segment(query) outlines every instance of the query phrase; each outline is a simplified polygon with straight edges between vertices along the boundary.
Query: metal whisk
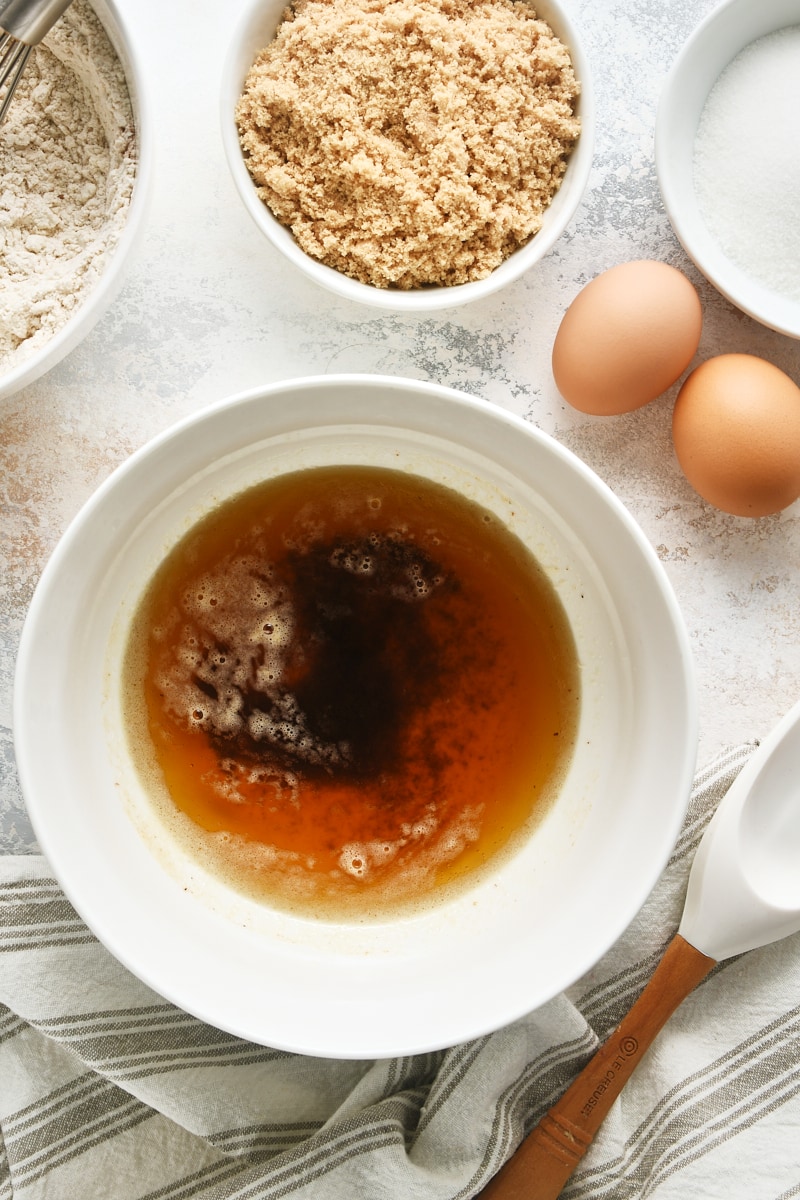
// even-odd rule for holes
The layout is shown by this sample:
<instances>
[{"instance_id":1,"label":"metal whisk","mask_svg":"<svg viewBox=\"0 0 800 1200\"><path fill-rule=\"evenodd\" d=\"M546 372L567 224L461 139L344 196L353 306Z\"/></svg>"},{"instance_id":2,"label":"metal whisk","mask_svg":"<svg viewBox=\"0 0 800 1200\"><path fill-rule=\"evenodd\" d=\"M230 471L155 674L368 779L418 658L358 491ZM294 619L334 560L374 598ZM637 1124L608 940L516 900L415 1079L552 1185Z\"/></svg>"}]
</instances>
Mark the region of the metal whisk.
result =
<instances>
[{"instance_id":1,"label":"metal whisk","mask_svg":"<svg viewBox=\"0 0 800 1200\"><path fill-rule=\"evenodd\" d=\"M0 122L3 121L32 49L39 43L70 4L71 0L0 0Z\"/></svg>"}]
</instances>

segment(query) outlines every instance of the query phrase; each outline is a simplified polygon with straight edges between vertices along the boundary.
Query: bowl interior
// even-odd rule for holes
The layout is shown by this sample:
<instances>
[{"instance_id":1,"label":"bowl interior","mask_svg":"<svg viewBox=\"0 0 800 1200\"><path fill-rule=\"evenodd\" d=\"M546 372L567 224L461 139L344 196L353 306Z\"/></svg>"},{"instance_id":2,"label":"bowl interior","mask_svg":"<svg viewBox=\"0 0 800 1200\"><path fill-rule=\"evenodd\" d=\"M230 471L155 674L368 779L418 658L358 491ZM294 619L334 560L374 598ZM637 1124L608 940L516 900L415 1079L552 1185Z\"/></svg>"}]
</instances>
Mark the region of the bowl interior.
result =
<instances>
[{"instance_id":1,"label":"bowl interior","mask_svg":"<svg viewBox=\"0 0 800 1200\"><path fill-rule=\"evenodd\" d=\"M258 1042L307 1053L356 1058L409 1053L450 1045L500 1026L548 1000L590 968L629 923L655 883L679 832L694 769L696 722L686 634L659 561L620 502L580 461L523 421L449 389L407 381L355 376L293 381L235 398L191 418L151 443L120 468L79 515L48 564L23 629L16 688L15 737L22 786L40 845L67 894L93 931L130 969L162 995L212 1024ZM288 470L340 462L392 465L446 483L497 513L532 550L557 589L576 637L582 681L582 705L576 751L558 799L519 851L464 894L423 912L373 923L319 922L280 913L235 894L186 857L154 817L125 745L119 682L127 629L143 588L165 553L200 515L257 481Z\"/></svg>"},{"instance_id":2,"label":"bowl interior","mask_svg":"<svg viewBox=\"0 0 800 1200\"><path fill-rule=\"evenodd\" d=\"M761 323L795 338L800 337L800 304L773 291L744 271L726 256L706 226L699 209L693 182L693 157L696 134L705 103L720 74L745 47L757 39L800 22L800 0L773 0L755 5L748 0L725 0L700 24L684 46L667 76L658 106L655 139L656 170L665 207L678 239L699 269L730 302Z\"/></svg>"},{"instance_id":3,"label":"bowl interior","mask_svg":"<svg viewBox=\"0 0 800 1200\"><path fill-rule=\"evenodd\" d=\"M569 13L553 0L542 0L536 10L570 50L582 91L576 108L583 126L563 181L545 215L542 228L530 242L513 253L485 279L445 288L412 289L408 291L373 287L350 278L308 256L300 247L289 230L275 219L258 196L241 153L234 113L247 74L258 52L272 40L286 8L284 0L258 0L247 7L237 26L223 67L221 91L221 129L226 158L241 199L258 228L285 257L319 285L348 299L383 309L425 311L457 306L484 297L513 281L548 252L561 235L581 202L591 170L594 144L594 96L590 69L579 34Z\"/></svg>"},{"instance_id":4,"label":"bowl interior","mask_svg":"<svg viewBox=\"0 0 800 1200\"><path fill-rule=\"evenodd\" d=\"M115 0L90 0L123 67L133 110L137 144L136 174L126 220L116 244L108 254L100 277L66 322L57 329L51 338L34 352L0 376L0 398L10 395L39 378L59 362L84 339L115 298L124 280L124 272L132 253L142 237L151 188L152 130L147 98L143 83L139 54Z\"/></svg>"}]
</instances>

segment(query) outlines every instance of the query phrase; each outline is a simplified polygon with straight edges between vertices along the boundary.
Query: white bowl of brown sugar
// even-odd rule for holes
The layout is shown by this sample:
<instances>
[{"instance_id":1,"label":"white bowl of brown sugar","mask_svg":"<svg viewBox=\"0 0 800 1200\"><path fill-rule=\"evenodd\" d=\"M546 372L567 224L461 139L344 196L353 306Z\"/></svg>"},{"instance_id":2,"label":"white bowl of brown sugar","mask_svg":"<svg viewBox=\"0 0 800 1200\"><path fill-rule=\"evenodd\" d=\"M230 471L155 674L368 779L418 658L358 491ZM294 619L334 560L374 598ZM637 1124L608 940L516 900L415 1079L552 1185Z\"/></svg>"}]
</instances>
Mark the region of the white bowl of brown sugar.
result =
<instances>
[{"instance_id":1,"label":"white bowl of brown sugar","mask_svg":"<svg viewBox=\"0 0 800 1200\"><path fill-rule=\"evenodd\" d=\"M451 1046L506 1024L548 1000L585 974L627 927L664 868L682 824L695 763L696 713L688 638L662 564L624 506L580 460L534 426L492 404L436 385L389 377L342 375L272 384L204 408L144 446L110 477L75 520L46 566L23 629L15 685L15 753L25 800L43 853L72 903L104 945L158 993L217 1027L273 1047L339 1058L385 1057Z\"/></svg>"},{"instance_id":2,"label":"white bowl of brown sugar","mask_svg":"<svg viewBox=\"0 0 800 1200\"><path fill-rule=\"evenodd\" d=\"M141 82L139 55L114 0L74 0L32 53L0 129L0 172L4 189L0 205L0 397L14 393L51 369L86 336L119 291L130 255L143 230L151 176L151 129Z\"/></svg>"},{"instance_id":3,"label":"white bowl of brown sugar","mask_svg":"<svg viewBox=\"0 0 800 1200\"><path fill-rule=\"evenodd\" d=\"M248 0L224 65L221 102L223 142L234 181L249 214L272 245L319 285L345 298L383 308L420 312L459 305L488 295L516 279L547 254L572 220L587 184L593 154L594 106L590 74L580 37L566 5L556 0L454 0L301 0L287 12L284 0Z\"/></svg>"}]
</instances>

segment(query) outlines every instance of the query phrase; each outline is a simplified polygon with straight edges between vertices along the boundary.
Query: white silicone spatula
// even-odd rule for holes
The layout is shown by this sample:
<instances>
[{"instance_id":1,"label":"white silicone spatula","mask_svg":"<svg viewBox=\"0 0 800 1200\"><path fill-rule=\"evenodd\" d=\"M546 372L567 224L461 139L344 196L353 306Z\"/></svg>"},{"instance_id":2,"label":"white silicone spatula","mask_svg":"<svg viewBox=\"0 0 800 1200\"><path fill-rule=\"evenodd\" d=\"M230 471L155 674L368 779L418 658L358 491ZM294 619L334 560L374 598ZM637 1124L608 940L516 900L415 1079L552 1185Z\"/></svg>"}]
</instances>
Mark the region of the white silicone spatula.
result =
<instances>
[{"instance_id":1,"label":"white silicone spatula","mask_svg":"<svg viewBox=\"0 0 800 1200\"><path fill-rule=\"evenodd\" d=\"M581 1159L604 1118L654 1038L680 1003L719 961L800 931L800 706L799 702L757 749L726 794L703 837L692 865L681 923L652 978L620 1025L480 1195L488 1200L554 1200Z\"/></svg>"}]
</instances>

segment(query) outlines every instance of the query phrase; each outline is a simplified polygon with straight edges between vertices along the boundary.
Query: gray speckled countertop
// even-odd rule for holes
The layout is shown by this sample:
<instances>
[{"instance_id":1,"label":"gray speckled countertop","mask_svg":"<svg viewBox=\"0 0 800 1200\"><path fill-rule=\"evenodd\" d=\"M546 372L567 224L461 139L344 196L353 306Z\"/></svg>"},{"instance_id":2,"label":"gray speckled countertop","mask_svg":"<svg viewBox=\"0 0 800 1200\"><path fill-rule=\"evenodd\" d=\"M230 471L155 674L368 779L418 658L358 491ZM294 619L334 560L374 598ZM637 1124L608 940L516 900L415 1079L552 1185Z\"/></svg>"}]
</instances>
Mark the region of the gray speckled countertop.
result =
<instances>
[{"instance_id":1,"label":"gray speckled countertop","mask_svg":"<svg viewBox=\"0 0 800 1200\"><path fill-rule=\"evenodd\" d=\"M729 305L693 269L672 232L657 191L653 149L655 111L663 77L686 37L713 6L713 0L575 0L572 6L585 37L598 91L598 132L594 167L587 195L567 235L541 265L510 288L473 306L419 317L388 315L338 300L301 278L260 237L236 197L221 150L217 104L220 58L237 4L118 0L146 57L146 80L158 119L156 183L147 232L117 300L86 340L48 375L0 404L0 852L26 852L36 848L19 790L12 752L12 688L16 648L29 601L43 565L69 520L115 466L141 444L177 419L228 395L268 382L309 374L349 372L388 373L451 385L522 415L578 454L611 486L637 519L666 568L688 627L695 660L699 698L701 764L723 745L762 737L800 696L800 607L796 604L800 530L800 507L756 522L722 515L695 496L679 472L669 436L674 391L632 415L602 421L571 410L557 394L550 371L551 344L564 311L584 282L615 263L639 257L661 258L684 270L698 287L706 316L698 360L732 350L760 354L800 381L800 344L761 327Z\"/></svg>"}]
</instances>

